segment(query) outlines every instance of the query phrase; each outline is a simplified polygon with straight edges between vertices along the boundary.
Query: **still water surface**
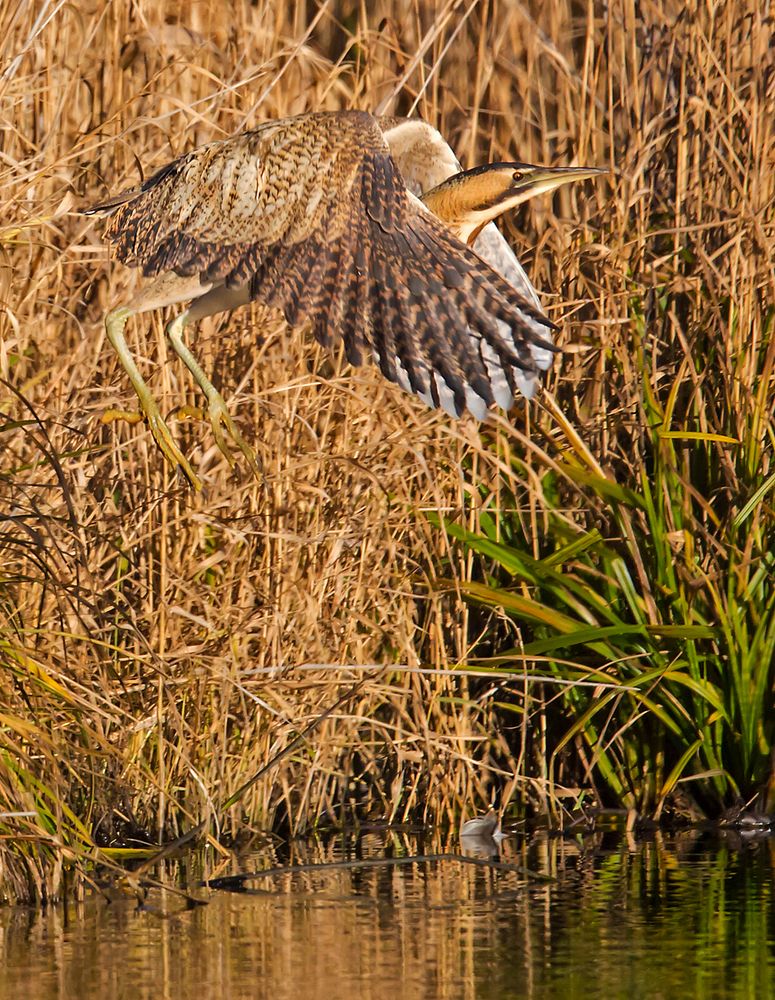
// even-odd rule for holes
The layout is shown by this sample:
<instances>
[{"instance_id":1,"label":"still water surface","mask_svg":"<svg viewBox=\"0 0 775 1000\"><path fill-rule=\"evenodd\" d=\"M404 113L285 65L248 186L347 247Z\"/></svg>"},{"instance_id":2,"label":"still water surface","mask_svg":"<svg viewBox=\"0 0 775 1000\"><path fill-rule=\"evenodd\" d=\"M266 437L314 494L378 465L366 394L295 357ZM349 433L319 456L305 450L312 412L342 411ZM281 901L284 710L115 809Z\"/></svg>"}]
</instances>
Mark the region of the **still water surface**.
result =
<instances>
[{"instance_id":1,"label":"still water surface","mask_svg":"<svg viewBox=\"0 0 775 1000\"><path fill-rule=\"evenodd\" d=\"M775 839L743 843L694 833L637 844L615 835L559 840L544 836L503 842L497 858L503 867L450 858L395 864L390 859L464 851L458 842L383 833L241 854L225 864L207 856L169 866L158 875L209 901L206 905L187 911L175 895L152 888L141 911L132 896L113 891L111 903L99 895L39 911L16 908L0 910L0 998L103 1000L271 998L275 1000L397 1000L420 998L503 1000L510 998L739 998L765 1000L775 997ZM234 892L199 887L202 875L212 878L291 865L297 870L229 884ZM341 862L371 860L373 866L341 867ZM540 880L513 869L518 865L549 878Z\"/></svg>"}]
</instances>

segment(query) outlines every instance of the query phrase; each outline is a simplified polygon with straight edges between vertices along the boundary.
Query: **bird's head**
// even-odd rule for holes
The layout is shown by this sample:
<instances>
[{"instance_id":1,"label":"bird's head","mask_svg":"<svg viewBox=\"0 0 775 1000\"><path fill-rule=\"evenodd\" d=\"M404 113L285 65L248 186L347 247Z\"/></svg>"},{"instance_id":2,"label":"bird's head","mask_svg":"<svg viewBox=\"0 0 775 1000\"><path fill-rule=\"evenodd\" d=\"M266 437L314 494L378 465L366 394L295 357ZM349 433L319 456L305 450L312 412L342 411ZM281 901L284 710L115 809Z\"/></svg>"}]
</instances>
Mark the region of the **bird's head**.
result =
<instances>
[{"instance_id":1,"label":"bird's head","mask_svg":"<svg viewBox=\"0 0 775 1000\"><path fill-rule=\"evenodd\" d=\"M452 227L465 242L472 242L484 226L504 212L539 194L550 192L567 183L586 179L605 173L606 169L587 167L545 167L516 162L499 162L482 165L454 175L424 195L422 200L431 211Z\"/></svg>"}]
</instances>

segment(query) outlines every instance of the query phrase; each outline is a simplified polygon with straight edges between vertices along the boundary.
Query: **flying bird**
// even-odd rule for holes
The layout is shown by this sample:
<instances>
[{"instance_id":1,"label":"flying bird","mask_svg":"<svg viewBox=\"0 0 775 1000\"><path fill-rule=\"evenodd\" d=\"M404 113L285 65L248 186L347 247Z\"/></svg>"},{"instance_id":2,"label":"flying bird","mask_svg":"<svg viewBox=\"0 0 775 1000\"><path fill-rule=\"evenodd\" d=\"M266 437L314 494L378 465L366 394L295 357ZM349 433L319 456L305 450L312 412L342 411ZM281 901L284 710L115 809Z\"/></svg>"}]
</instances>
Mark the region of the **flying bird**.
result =
<instances>
[{"instance_id":1,"label":"flying bird","mask_svg":"<svg viewBox=\"0 0 775 1000\"><path fill-rule=\"evenodd\" d=\"M170 343L204 392L215 441L232 462L222 425L257 474L257 459L228 412L226 404L183 339L185 327L204 317L255 301L280 309L291 328L308 322L322 345L342 337L347 358L354 366L372 357L386 377L427 402L459 417L465 410L481 420L493 404L508 410L518 390L529 397L553 357L552 325L519 263L492 220L533 195L602 172L593 168L548 168L519 163L496 163L464 171L437 130L417 119L378 118L361 111L311 113L267 123L233 137L204 145L163 166L137 189L121 193L86 212L109 215L104 234L119 260L153 279L134 299L106 314L106 332L138 396L153 437L168 460L179 467L195 489L200 480L174 440L128 348L123 329L131 315L184 302L192 303L166 326Z\"/></svg>"}]
</instances>

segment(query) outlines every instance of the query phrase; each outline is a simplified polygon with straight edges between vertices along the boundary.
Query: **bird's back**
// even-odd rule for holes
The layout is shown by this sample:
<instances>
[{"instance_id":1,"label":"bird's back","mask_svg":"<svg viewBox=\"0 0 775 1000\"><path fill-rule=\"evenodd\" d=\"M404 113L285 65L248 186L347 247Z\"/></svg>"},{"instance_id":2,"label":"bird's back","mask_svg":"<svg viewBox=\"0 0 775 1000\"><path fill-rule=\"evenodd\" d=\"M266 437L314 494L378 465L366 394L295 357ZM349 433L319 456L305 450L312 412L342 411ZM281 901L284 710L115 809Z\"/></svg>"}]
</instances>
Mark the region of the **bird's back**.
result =
<instances>
[{"instance_id":1,"label":"bird's back","mask_svg":"<svg viewBox=\"0 0 775 1000\"><path fill-rule=\"evenodd\" d=\"M93 208L94 213L113 211L103 236L114 245L117 258L130 266L140 264L147 275L158 274L165 264L176 270L190 240L225 249L256 241L269 244L282 240L295 244L307 238L325 222L333 239L340 235L353 183L369 157L384 151L384 142L370 115L364 112L343 112L308 114L272 122L227 139L203 145L161 168L139 187ZM161 243L173 237L179 238L181 255L155 259Z\"/></svg>"}]
</instances>

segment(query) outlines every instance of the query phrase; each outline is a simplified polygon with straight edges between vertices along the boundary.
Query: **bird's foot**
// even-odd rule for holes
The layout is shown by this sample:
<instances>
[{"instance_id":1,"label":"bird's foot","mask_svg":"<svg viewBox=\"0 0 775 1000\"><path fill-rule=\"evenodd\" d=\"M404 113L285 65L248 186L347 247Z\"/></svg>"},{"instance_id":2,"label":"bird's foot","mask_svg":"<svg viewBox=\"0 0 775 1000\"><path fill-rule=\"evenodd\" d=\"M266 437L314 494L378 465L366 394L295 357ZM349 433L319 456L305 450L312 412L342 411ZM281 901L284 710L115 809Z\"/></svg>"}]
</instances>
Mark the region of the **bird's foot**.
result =
<instances>
[{"instance_id":1,"label":"bird's foot","mask_svg":"<svg viewBox=\"0 0 775 1000\"><path fill-rule=\"evenodd\" d=\"M178 420L192 419L200 421L204 420L204 413L200 407L185 404L177 409L175 412L175 418Z\"/></svg>"},{"instance_id":2,"label":"bird's foot","mask_svg":"<svg viewBox=\"0 0 775 1000\"><path fill-rule=\"evenodd\" d=\"M146 414L150 430L159 448L170 463L179 468L192 488L196 491L201 491L202 486L201 482L186 458L177 446L166 423L156 408Z\"/></svg>"},{"instance_id":3,"label":"bird's foot","mask_svg":"<svg viewBox=\"0 0 775 1000\"><path fill-rule=\"evenodd\" d=\"M113 422L122 421L131 424L139 423L143 420L144 414L139 411L129 411L111 408L102 413L101 422L106 425Z\"/></svg>"},{"instance_id":4,"label":"bird's foot","mask_svg":"<svg viewBox=\"0 0 775 1000\"><path fill-rule=\"evenodd\" d=\"M232 440L245 457L254 475L259 478L261 474L256 454L243 438L238 428L229 414L224 401L218 392L210 395L208 411L210 422L217 445L232 467L234 466L234 458L221 430L221 425L223 424Z\"/></svg>"},{"instance_id":5,"label":"bird's foot","mask_svg":"<svg viewBox=\"0 0 775 1000\"><path fill-rule=\"evenodd\" d=\"M157 444L167 460L181 469L190 486L197 491L201 491L201 482L188 461L176 445L166 424L154 403L147 413L139 411L129 411L111 408L102 413L101 422L105 424L121 421L131 424L136 424L147 418L150 430Z\"/></svg>"}]
</instances>

